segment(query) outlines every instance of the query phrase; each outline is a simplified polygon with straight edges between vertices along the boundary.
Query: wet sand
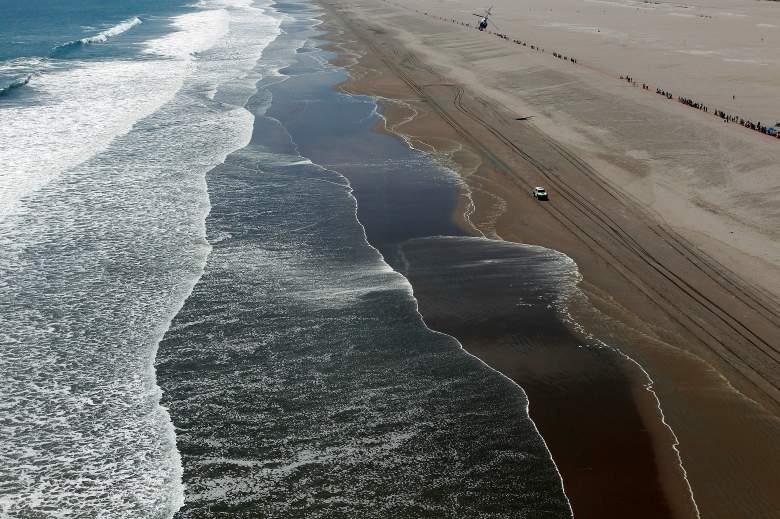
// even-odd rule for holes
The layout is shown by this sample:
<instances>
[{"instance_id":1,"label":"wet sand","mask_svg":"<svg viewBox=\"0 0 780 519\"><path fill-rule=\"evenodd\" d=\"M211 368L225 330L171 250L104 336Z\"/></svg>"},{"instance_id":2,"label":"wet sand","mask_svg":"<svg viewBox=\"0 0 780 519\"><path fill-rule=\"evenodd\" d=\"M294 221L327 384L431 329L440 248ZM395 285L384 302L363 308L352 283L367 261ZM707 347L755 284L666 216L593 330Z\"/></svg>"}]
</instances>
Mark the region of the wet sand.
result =
<instances>
[{"instance_id":1,"label":"wet sand","mask_svg":"<svg viewBox=\"0 0 780 519\"><path fill-rule=\"evenodd\" d=\"M528 56L506 49L506 41L417 16L412 12L376 0L357 6L348 2L323 2L333 15L330 22L342 64L350 64L353 77L344 90L383 96L388 130L458 169L469 185L472 200L463 198L454 216L466 230L521 243L534 243L560 250L575 259L584 278L579 285L586 295L567 301L566 308L589 333L636 359L648 374L630 361L579 358L564 347L537 358L507 346L518 333L489 322L462 327L463 311L440 312L445 285L415 288L423 314L432 326L451 331L467 349L517 381L529 392L532 414L552 450L578 517L627 516L621 503L638 511L637 498L663 505L649 516L695 517L679 465L676 442L702 517L778 517L780 509L774 483L780 455L775 439L779 433L777 383L778 306L770 283L759 289L754 279L733 271L723 263L726 254L745 259L738 242L713 255L707 237L683 231L668 222L697 215L692 211L665 212L663 218L640 198L615 186L615 176L607 178L601 166L616 163L629 170L638 164L599 150L592 162L581 157L582 148L565 145L550 136L551 123L517 124L515 107L495 98L509 99L517 92L482 89L461 75L466 47L521 64ZM560 85L559 92L544 96L550 103L573 94L598 101L598 93L551 68L549 72L537 60L532 63L537 73L523 80L524 89L553 75ZM539 205L528 196L529 188L542 183L553 191L553 202ZM620 108L656 120L643 112L656 109L635 101L632 94L619 100ZM756 256L732 266L761 265L764 273L772 270ZM430 53L409 33L430 35ZM664 413L645 387L650 377ZM493 299L485 292L474 300L473 308ZM655 477L632 478L633 470L655 473ZM603 419L583 420L583 408ZM637 172L647 183L653 180L640 168ZM591 498L601 487L603 502ZM716 229L718 220L711 218L706 225ZM585 459L599 461L596 470ZM735 143L746 138L737 132Z\"/></svg>"},{"instance_id":2,"label":"wet sand","mask_svg":"<svg viewBox=\"0 0 780 519\"><path fill-rule=\"evenodd\" d=\"M664 488L652 438L645 423L659 418L653 413L654 399L644 388L636 366L610 348L605 348L574 334L561 321L555 309L563 292L574 289L577 280L569 259L550 250L481 239L434 238L409 242L404 247L408 275L428 326L458 338L467 350L516 381L528 394L531 415L555 458L576 517L629 517L646 518L694 516L680 471L666 473L668 488ZM640 407L651 415L642 417ZM666 442L672 441L666 430Z\"/></svg>"},{"instance_id":3,"label":"wet sand","mask_svg":"<svg viewBox=\"0 0 780 519\"><path fill-rule=\"evenodd\" d=\"M567 257L548 250L485 239L465 217L472 199L462 187L448 188L456 197L448 213L442 213L441 197L448 189L419 177L413 165L400 165L389 175L360 163L352 167L344 163L345 148L329 146L326 140L315 148L305 147L307 154L347 175L355 190L359 216L370 242L411 281L423 317L431 328L456 337L465 349L519 384L531 400L530 413L551 450L577 517L693 517L693 505L676 455L670 447L674 438L661 422L654 395L646 390L647 378L639 368L617 352L575 333L564 323L557 306L569 289L576 292L577 270ZM389 124L407 121L403 106L386 105L384 112ZM449 148L456 157L461 151L454 137L441 133L434 151ZM348 91L355 84L349 81L344 87ZM452 226L453 215L461 229ZM349 61L342 53L341 64Z\"/></svg>"},{"instance_id":4,"label":"wet sand","mask_svg":"<svg viewBox=\"0 0 780 519\"><path fill-rule=\"evenodd\" d=\"M392 242L430 231L462 233L450 218L459 198L459 185L426 155L408 149L391 136L370 131L378 119L373 100L342 95L334 89L347 75L326 65L328 53L314 47L316 8L304 2L285 5L284 33L267 48L261 64L265 76L247 107L256 114L251 142L208 174L210 206L207 227L211 250L206 269L160 345L155 367L166 407L175 425L187 499L176 517L384 518L569 517L569 506L548 451L526 412L526 398L515 385L460 349L455 339L425 328L406 279L390 269L366 242L350 184L375 216L395 216L386 222L363 211L373 239L392 249ZM285 79L265 71L286 61Z\"/></svg>"}]
</instances>

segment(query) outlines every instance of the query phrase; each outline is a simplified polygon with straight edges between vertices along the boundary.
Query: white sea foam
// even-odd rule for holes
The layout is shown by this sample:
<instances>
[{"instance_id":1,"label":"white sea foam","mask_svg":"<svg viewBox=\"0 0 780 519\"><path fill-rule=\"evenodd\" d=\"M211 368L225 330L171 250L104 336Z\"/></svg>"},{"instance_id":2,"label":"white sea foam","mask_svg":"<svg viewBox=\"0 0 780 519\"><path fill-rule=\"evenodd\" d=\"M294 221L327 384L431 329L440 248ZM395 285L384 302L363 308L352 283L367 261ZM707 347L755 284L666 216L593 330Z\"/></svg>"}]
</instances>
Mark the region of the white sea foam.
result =
<instances>
[{"instance_id":1,"label":"white sea foam","mask_svg":"<svg viewBox=\"0 0 780 519\"><path fill-rule=\"evenodd\" d=\"M166 36L146 43L145 52L153 54L157 54L163 57L172 57L187 60L193 53L201 52L214 46L220 38L227 34L230 24L230 15L226 9L210 9L181 16L175 19L173 25L177 30Z\"/></svg>"},{"instance_id":2,"label":"white sea foam","mask_svg":"<svg viewBox=\"0 0 780 519\"><path fill-rule=\"evenodd\" d=\"M541 443L559 481L560 489L570 517L574 517L572 506L565 489L565 485L561 474L545 440L530 415L529 400L523 388L515 381L464 348L461 342L454 337L430 328L420 310L418 301L414 292L414 288L406 276L394 270L385 260L381 252L370 243L365 226L360 220L358 213L358 200L349 179L340 173L336 173L342 178L348 193L354 204L354 217L361 229L364 244L375 251L379 258L379 268L369 269L369 273L384 274L389 277L381 284L406 291L414 304L416 314L421 323L430 333L447 337L457 345L463 353L481 364L484 369L493 372L502 377L520 393L525 404L525 414L536 436ZM439 168L443 174L441 179L446 179L462 186L473 205L469 188L460 175L450 168L443 166ZM450 240L481 240L490 241L472 224L475 229L483 236L479 238L445 237L437 237L433 239ZM378 110L377 98L373 98L373 114L380 118L385 119ZM406 265L405 271L409 271L409 264L401 247L399 251L402 263ZM555 252L556 258L562 257L571 265L576 266L573 260L562 254ZM516 245L520 247L527 247L539 250L548 250L541 247L522 245ZM361 293L358 291L349 291L348 294ZM411 149L415 147L406 143ZM499 241L504 244L507 242Z\"/></svg>"},{"instance_id":3,"label":"white sea foam","mask_svg":"<svg viewBox=\"0 0 780 519\"><path fill-rule=\"evenodd\" d=\"M46 64L47 59L38 57L26 57L22 58L17 58L3 62L0 62L0 74L5 73L18 73L19 70L26 72L34 70L38 67Z\"/></svg>"},{"instance_id":4,"label":"white sea foam","mask_svg":"<svg viewBox=\"0 0 780 519\"><path fill-rule=\"evenodd\" d=\"M157 345L202 272L209 248L205 240L205 217L209 209L204 174L250 140L253 117L243 106L257 77L252 71L263 50L279 33L279 19L258 8L222 3L221 7L187 14L172 20L176 32L148 43L149 60L78 63L73 68L43 72L34 82L39 102L34 106L1 107L0 150L4 169L0 175L0 302L0 374L0 408L7 419L0 442L0 516L101 517L170 517L182 504L181 465L168 412L160 406L153 365ZM218 100L211 100L204 92L214 92Z\"/></svg>"},{"instance_id":5,"label":"white sea foam","mask_svg":"<svg viewBox=\"0 0 780 519\"><path fill-rule=\"evenodd\" d=\"M583 337L592 342L592 347L599 347L611 350L622 356L639 370L645 379L644 389L651 394L655 402L660 422L669 432L672 442L670 446L678 463L679 473L686 487L690 506L696 517L700 519L701 515L687 472L680 449L680 441L674 430L667 421L660 399L654 388L655 382L646 369L634 358L620 349L608 344L587 331L575 318L572 311L572 307L586 308L601 320L610 319L592 306L587 296L580 288L583 279L575 262L571 259L572 275L556 303L556 308L564 320Z\"/></svg>"},{"instance_id":6,"label":"white sea foam","mask_svg":"<svg viewBox=\"0 0 780 519\"><path fill-rule=\"evenodd\" d=\"M118 24L95 35L68 42L58 46L52 49L52 56L59 55L86 45L106 43L109 39L124 33L143 22L137 17L133 17Z\"/></svg>"},{"instance_id":7,"label":"white sea foam","mask_svg":"<svg viewBox=\"0 0 780 519\"><path fill-rule=\"evenodd\" d=\"M4 86L0 86L0 96L7 94L18 88L20 88L28 84L32 78L31 74L21 79L17 79L10 83Z\"/></svg>"},{"instance_id":8,"label":"white sea foam","mask_svg":"<svg viewBox=\"0 0 780 519\"><path fill-rule=\"evenodd\" d=\"M84 44L99 43L104 43L110 38L121 34L142 23L138 17L133 17L118 24L94 36L81 39L80 42Z\"/></svg>"},{"instance_id":9,"label":"white sea foam","mask_svg":"<svg viewBox=\"0 0 780 519\"><path fill-rule=\"evenodd\" d=\"M0 181L0 220L19 209L23 199L67 170L97 154L119 135L127 133L137 121L153 113L172 99L192 69L192 53L202 51L212 46L228 32L228 16L224 9L185 14L174 21L176 32L147 44L148 51L161 55L159 60L136 61L80 62L67 69L47 72L36 78L34 87L42 102L34 105L10 106L1 108L4 123L0 127L0 155L3 159L4 169Z\"/></svg>"}]
</instances>

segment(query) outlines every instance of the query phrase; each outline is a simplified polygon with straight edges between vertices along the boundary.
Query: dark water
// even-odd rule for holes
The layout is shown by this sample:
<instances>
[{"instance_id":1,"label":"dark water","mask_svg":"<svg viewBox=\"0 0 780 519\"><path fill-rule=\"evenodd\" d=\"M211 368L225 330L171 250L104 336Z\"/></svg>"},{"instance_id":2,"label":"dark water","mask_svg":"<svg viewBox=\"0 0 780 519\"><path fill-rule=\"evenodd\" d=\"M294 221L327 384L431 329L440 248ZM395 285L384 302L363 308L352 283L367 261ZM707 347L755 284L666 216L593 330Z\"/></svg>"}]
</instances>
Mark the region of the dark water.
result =
<instances>
[{"instance_id":1,"label":"dark water","mask_svg":"<svg viewBox=\"0 0 780 519\"><path fill-rule=\"evenodd\" d=\"M248 107L256 116L251 144L232 154L206 177L212 209L205 224L212 248L204 273L158 349L157 376L175 428L184 471L185 501L180 517L301 517L569 517L569 510L555 466L526 410L526 397L518 387L463 351L453 338L429 330L421 320L409 285L366 240L366 236L398 266L404 262L399 245L411 238L442 234L461 234L449 220L459 194L456 178L390 137L369 131L378 119L371 99L345 96L332 90L345 74L326 65L328 54L314 47L314 19L319 13L302 4L279 4L291 16L283 23L284 34L266 49L262 62L264 78Z\"/></svg>"},{"instance_id":2,"label":"dark water","mask_svg":"<svg viewBox=\"0 0 780 519\"><path fill-rule=\"evenodd\" d=\"M670 517L670 511L658 479L653 443L637 411L635 394L648 380L638 368L615 350L575 333L563 319L569 297L578 296L579 272L569 257L552 250L469 236L453 224L452 217L465 190L455 174L432 164L427 156L407 150L398 142L371 130L376 123L374 103L363 98L343 96L331 87L346 78L340 69L320 71L308 54L284 70L293 77L271 90L274 102L267 112L285 126L301 154L345 176L351 184L368 241L381 252L387 262L409 279L426 325L458 339L465 348L518 382L531 400L531 415L551 449L578 517Z\"/></svg>"},{"instance_id":3,"label":"dark water","mask_svg":"<svg viewBox=\"0 0 780 519\"><path fill-rule=\"evenodd\" d=\"M407 276L414 287L421 311L430 327L457 337L468 350L501 370L522 386L530 401L530 413L556 460L576 517L592 518L627 517L652 519L672 516L657 470L653 443L644 421L637 411L636 393L643 391L647 380L636 365L614 350L596 342L584 340L562 323L559 310L566 310L570 295L577 295L578 274L572 260L556 251L498 241L458 237L434 237L407 241L402 247Z\"/></svg>"},{"instance_id":4,"label":"dark water","mask_svg":"<svg viewBox=\"0 0 780 519\"><path fill-rule=\"evenodd\" d=\"M273 90L273 103L268 114L282 121L302 154L319 164L337 171L348 178L358 202L359 220L366 230L370 243L395 265L397 245L412 238L443 235L459 236L466 235L453 221L453 215L464 190L460 179L452 172L433 165L429 157L424 154L410 151L396 140L372 130L380 118L375 112L377 108L373 100L360 97L349 97L335 91L332 87L347 78L342 69L314 70L288 78L282 87ZM304 63L311 61L312 57L307 55L298 60ZM307 70L303 63L298 69Z\"/></svg>"}]
</instances>

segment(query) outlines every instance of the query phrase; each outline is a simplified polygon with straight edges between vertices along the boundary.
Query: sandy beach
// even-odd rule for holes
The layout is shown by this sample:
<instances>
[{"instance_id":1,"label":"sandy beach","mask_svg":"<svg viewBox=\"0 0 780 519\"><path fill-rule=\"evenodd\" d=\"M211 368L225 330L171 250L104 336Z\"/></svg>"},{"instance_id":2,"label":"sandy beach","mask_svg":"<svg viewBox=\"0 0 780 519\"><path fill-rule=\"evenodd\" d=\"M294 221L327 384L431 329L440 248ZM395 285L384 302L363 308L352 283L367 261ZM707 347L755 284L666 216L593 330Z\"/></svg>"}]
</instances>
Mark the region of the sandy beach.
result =
<instances>
[{"instance_id":1,"label":"sandy beach","mask_svg":"<svg viewBox=\"0 0 780 519\"><path fill-rule=\"evenodd\" d=\"M499 0L491 7L468 0L131 0L120 2L5 2L0 25L0 422L0 518L102 517L172 519L243 517L270 519L780 519L780 104L780 1L758 0Z\"/></svg>"},{"instance_id":2,"label":"sandy beach","mask_svg":"<svg viewBox=\"0 0 780 519\"><path fill-rule=\"evenodd\" d=\"M566 302L574 335L585 334L625 354L574 360L564 349L539 359L498 346L518 332L504 329L499 341L481 324L464 328L455 311L447 313L441 286L416 292L423 313L439 315L429 323L460 339L464 347L527 389L531 414L551 449L577 517L780 517L775 475L780 464L780 390L780 244L778 232L780 140L714 117L715 108L770 125L780 116L771 93L778 80L777 58L766 43L780 23L776 7L766 2L713 2L706 7L662 4L563 1L495 4L496 21L507 38L473 29L475 7L463 1L361 2L323 0L330 37L352 75L343 90L382 97L387 130L457 169L469 187L454 217L468 233L514 242L539 245L562 252L577 261L581 292ZM551 191L550 203L538 203L527 194L537 184ZM708 105L707 112L678 103L677 95ZM672 100L655 92L660 88L673 94ZM642 499L660 508L642 508Z\"/></svg>"}]
</instances>

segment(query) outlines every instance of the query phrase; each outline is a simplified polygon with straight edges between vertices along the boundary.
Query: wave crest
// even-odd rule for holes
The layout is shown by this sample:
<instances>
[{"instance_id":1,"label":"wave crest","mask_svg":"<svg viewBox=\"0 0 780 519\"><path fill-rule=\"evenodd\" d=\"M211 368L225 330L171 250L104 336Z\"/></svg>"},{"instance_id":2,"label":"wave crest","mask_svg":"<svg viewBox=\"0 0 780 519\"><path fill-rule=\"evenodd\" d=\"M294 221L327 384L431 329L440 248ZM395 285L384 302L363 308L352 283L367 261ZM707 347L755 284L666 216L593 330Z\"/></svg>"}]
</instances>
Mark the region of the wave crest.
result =
<instances>
[{"instance_id":1,"label":"wave crest","mask_svg":"<svg viewBox=\"0 0 780 519\"><path fill-rule=\"evenodd\" d=\"M32 75L28 75L25 79L19 79L7 85L0 88L0 97L5 95L16 89L26 85L31 81Z\"/></svg>"},{"instance_id":2,"label":"wave crest","mask_svg":"<svg viewBox=\"0 0 780 519\"><path fill-rule=\"evenodd\" d=\"M96 43L104 43L113 37L123 33L143 22L137 16L126 20L112 27L93 36L72 41L58 46L53 49L52 53L55 54L75 48Z\"/></svg>"}]
</instances>

